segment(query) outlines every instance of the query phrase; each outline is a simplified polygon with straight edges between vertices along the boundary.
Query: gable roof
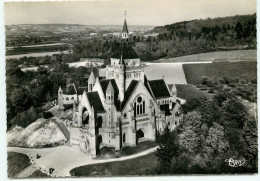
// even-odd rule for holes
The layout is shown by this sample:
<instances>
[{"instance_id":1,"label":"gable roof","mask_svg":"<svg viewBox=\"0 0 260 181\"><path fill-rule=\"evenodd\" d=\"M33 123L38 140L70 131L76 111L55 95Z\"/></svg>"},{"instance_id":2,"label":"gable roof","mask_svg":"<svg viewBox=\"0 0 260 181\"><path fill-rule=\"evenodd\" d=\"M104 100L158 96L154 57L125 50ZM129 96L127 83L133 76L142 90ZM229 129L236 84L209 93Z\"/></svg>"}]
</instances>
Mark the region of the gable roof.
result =
<instances>
[{"instance_id":1,"label":"gable roof","mask_svg":"<svg viewBox=\"0 0 260 181\"><path fill-rule=\"evenodd\" d=\"M95 112L101 113L105 112L105 111L100 98L98 92L90 92L86 93L86 95L89 101L91 107L93 107Z\"/></svg>"},{"instance_id":2,"label":"gable roof","mask_svg":"<svg viewBox=\"0 0 260 181\"><path fill-rule=\"evenodd\" d=\"M135 80L132 80L125 93L123 102L122 102L121 106L121 110L122 110L132 94L138 84L139 81Z\"/></svg>"},{"instance_id":3,"label":"gable roof","mask_svg":"<svg viewBox=\"0 0 260 181\"><path fill-rule=\"evenodd\" d=\"M88 83L95 83L96 79L94 74L93 71L92 71L88 79Z\"/></svg>"},{"instance_id":4,"label":"gable roof","mask_svg":"<svg viewBox=\"0 0 260 181\"><path fill-rule=\"evenodd\" d=\"M115 51L111 57L112 58L121 59L121 54L123 58L124 59L135 59L139 58L137 54L129 42L123 41L122 41L120 45Z\"/></svg>"},{"instance_id":5,"label":"gable roof","mask_svg":"<svg viewBox=\"0 0 260 181\"><path fill-rule=\"evenodd\" d=\"M166 84L165 83L163 79L158 79L160 80L154 80L148 81L149 84L152 92L154 96L156 99L166 97L170 97L170 94Z\"/></svg>"}]
</instances>

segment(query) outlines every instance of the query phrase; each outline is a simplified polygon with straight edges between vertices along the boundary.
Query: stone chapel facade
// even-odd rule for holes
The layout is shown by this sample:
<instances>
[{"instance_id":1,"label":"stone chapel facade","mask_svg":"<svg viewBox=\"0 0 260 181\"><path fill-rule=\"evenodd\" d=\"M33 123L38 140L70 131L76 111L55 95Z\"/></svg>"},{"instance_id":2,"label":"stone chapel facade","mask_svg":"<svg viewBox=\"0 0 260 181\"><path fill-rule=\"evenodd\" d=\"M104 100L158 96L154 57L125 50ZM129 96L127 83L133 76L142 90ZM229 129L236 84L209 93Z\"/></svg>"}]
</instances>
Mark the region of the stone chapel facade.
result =
<instances>
[{"instance_id":1,"label":"stone chapel facade","mask_svg":"<svg viewBox=\"0 0 260 181\"><path fill-rule=\"evenodd\" d=\"M101 80L92 73L88 79L88 88L80 94L74 85L69 85L64 89L59 88L58 95L59 111L63 113L65 105L73 104L73 115L71 124L67 127L70 133L70 145L78 147L84 152L88 153L93 157L97 155L97 150L105 146L112 147L119 151L123 146L134 146L140 142L146 140L155 140L157 134L163 131L167 125L172 131L182 120L182 115L180 112L180 102L176 96L176 90L175 85L170 89L163 79L153 80L147 80L144 71L144 66L140 64L140 59L128 41L128 31L126 19L123 26L121 47L115 52L111 58L111 64L106 66L106 78Z\"/></svg>"}]
</instances>

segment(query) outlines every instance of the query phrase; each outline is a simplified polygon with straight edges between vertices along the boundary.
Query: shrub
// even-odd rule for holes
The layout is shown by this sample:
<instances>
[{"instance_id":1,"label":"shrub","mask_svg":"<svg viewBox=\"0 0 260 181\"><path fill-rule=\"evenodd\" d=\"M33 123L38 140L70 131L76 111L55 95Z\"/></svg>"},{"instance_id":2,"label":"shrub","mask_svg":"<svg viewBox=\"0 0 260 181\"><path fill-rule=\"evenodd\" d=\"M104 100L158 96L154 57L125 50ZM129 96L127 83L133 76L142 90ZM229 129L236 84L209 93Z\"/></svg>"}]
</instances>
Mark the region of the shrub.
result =
<instances>
[{"instance_id":1,"label":"shrub","mask_svg":"<svg viewBox=\"0 0 260 181\"><path fill-rule=\"evenodd\" d=\"M42 116L44 119L48 119L54 116L53 115L51 112L47 111L48 112L44 112L43 111Z\"/></svg>"}]
</instances>

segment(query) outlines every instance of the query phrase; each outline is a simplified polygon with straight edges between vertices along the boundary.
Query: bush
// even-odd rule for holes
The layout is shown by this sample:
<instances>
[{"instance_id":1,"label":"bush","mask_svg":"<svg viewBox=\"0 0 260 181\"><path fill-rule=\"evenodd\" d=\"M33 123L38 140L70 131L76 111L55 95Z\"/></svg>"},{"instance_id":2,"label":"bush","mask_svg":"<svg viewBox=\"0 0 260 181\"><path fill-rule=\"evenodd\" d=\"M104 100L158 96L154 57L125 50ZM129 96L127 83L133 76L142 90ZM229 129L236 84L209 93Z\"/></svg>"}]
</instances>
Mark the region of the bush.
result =
<instances>
[{"instance_id":1,"label":"bush","mask_svg":"<svg viewBox=\"0 0 260 181\"><path fill-rule=\"evenodd\" d=\"M42 116L44 119L48 119L54 116L53 115L51 112L47 111L48 112L44 112L43 111Z\"/></svg>"}]
</instances>

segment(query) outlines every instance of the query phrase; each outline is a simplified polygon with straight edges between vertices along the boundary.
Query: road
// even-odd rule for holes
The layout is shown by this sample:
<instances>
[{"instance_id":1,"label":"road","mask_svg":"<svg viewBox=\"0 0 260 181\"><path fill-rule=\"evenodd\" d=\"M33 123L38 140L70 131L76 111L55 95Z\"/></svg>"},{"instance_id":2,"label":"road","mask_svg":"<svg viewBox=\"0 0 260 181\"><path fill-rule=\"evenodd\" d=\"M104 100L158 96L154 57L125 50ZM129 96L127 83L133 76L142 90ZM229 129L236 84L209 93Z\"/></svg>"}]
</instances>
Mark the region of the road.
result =
<instances>
[{"instance_id":1,"label":"road","mask_svg":"<svg viewBox=\"0 0 260 181\"><path fill-rule=\"evenodd\" d=\"M131 159L146 155L148 154L156 151L158 147L154 147L150 149L144 151L130 156L128 156L117 158L101 160L93 159L88 155L80 151L78 148L69 146L67 145L62 145L64 146L60 146L53 148L34 149L15 147L8 147L7 150L9 152L16 152L21 153L32 156L35 163L43 170L48 171L50 167L55 169L53 173L52 172L52 176L61 177L70 177L70 170L76 167L87 165L103 163L111 162L120 161ZM36 159L36 156L37 152L42 157L38 159Z\"/></svg>"}]
</instances>

